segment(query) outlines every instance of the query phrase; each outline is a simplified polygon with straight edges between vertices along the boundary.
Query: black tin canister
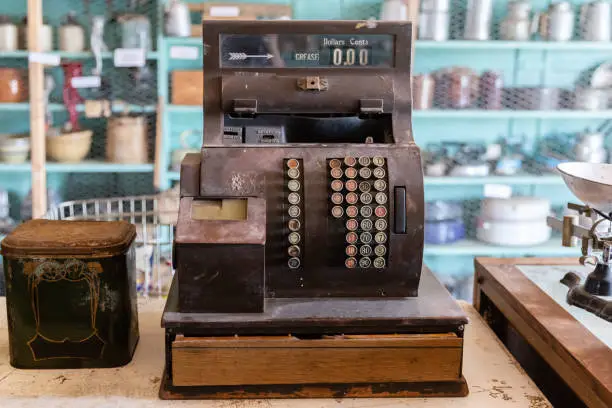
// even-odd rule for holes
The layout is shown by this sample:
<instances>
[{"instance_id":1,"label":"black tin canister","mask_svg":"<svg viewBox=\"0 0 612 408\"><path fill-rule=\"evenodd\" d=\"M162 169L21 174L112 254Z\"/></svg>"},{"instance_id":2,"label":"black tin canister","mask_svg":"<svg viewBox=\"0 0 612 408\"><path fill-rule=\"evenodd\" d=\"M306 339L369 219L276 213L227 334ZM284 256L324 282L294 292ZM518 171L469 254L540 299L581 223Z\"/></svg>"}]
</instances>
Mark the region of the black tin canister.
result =
<instances>
[{"instance_id":1,"label":"black tin canister","mask_svg":"<svg viewBox=\"0 0 612 408\"><path fill-rule=\"evenodd\" d=\"M86 368L117 367L130 362L139 338L135 268L134 242L136 235L135 227L127 222L64 221L33 220L20 225L2 241L7 298L10 362L15 368Z\"/></svg>"}]
</instances>

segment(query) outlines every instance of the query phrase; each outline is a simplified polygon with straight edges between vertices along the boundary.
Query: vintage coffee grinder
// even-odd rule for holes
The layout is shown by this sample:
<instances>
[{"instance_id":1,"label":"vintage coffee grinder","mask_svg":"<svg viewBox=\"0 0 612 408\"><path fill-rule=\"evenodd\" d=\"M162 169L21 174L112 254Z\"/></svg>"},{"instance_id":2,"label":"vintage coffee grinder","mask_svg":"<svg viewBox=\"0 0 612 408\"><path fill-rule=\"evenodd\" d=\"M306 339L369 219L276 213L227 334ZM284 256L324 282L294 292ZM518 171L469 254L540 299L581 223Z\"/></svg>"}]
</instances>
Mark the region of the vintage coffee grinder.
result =
<instances>
[{"instance_id":1,"label":"vintage coffee grinder","mask_svg":"<svg viewBox=\"0 0 612 408\"><path fill-rule=\"evenodd\" d=\"M287 397L464 396L468 390L461 371L465 314L428 269L422 269L424 209L423 182L420 151L413 138L411 122L411 23L340 21L207 21L204 25L204 143L200 154L188 154L181 165L181 195L174 254L176 272L162 319L166 334L166 365L160 393L161 398L236 398Z\"/></svg>"},{"instance_id":2,"label":"vintage coffee grinder","mask_svg":"<svg viewBox=\"0 0 612 408\"><path fill-rule=\"evenodd\" d=\"M584 285L580 285L581 278L576 274L572 272L565 275L561 282L569 287L567 298L569 304L582 308L612 323L612 301L604 298L612 296L612 275L611 271L612 259L612 165L581 162L569 162L560 164L558 168L566 185L576 197L583 201L586 205L568 204L568 208L586 216L594 218L595 222L589 228L579 225L577 216L565 216L562 221L553 217L548 217L549 226L563 232L563 245L570 247L575 245L578 237L582 245L582 255L579 262L584 265L592 265L596 268L587 277ZM599 227L603 224L608 224L608 228L603 232Z\"/></svg>"}]
</instances>

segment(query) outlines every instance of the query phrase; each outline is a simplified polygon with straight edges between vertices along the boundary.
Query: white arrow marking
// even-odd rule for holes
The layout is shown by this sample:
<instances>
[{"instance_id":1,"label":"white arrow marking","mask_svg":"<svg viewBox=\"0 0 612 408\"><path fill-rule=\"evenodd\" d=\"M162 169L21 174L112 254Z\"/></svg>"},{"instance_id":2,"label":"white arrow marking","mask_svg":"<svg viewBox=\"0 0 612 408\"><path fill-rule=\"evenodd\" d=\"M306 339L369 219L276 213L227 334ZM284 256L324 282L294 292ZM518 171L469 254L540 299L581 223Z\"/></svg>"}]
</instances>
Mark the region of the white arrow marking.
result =
<instances>
[{"instance_id":1,"label":"white arrow marking","mask_svg":"<svg viewBox=\"0 0 612 408\"><path fill-rule=\"evenodd\" d=\"M268 53L269 54L257 55L249 55L245 53L231 52L230 51L228 60L233 61L240 60L244 60L250 58L262 58L269 59L273 58L273 55Z\"/></svg>"}]
</instances>

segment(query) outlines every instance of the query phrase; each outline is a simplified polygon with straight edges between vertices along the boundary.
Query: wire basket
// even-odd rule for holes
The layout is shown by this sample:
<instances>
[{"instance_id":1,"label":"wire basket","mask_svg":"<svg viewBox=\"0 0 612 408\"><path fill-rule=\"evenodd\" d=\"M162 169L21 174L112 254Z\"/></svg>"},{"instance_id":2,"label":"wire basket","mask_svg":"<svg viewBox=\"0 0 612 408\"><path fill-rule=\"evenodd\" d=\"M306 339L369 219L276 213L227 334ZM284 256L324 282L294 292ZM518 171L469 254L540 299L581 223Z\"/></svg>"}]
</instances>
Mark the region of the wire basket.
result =
<instances>
[{"instance_id":1,"label":"wire basket","mask_svg":"<svg viewBox=\"0 0 612 408\"><path fill-rule=\"evenodd\" d=\"M163 296L167 295L174 271L172 267L172 246L178 209L174 201L163 195L155 196L140 196L83 200L64 202L50 209L45 218L52 220L64 220L75 221L79 220L104 221L127 221L135 225L137 230L136 247L136 262L137 284L138 293L144 296Z\"/></svg>"}]
</instances>

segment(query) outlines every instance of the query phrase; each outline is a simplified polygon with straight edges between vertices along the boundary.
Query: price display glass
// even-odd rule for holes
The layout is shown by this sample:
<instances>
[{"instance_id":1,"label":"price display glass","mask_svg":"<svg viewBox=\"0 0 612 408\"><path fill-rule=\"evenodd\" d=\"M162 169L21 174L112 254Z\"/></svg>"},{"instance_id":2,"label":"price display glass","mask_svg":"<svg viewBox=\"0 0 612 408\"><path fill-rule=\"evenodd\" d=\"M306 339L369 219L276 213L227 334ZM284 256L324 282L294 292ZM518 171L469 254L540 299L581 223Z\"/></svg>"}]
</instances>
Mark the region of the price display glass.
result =
<instances>
[{"instance_id":1,"label":"price display glass","mask_svg":"<svg viewBox=\"0 0 612 408\"><path fill-rule=\"evenodd\" d=\"M390 68L394 67L395 36L384 34L366 34L362 35L350 34L270 34L258 35L236 34L220 34L220 59L222 68L354 68Z\"/></svg>"}]
</instances>

